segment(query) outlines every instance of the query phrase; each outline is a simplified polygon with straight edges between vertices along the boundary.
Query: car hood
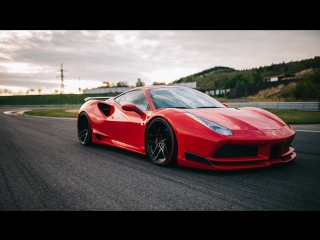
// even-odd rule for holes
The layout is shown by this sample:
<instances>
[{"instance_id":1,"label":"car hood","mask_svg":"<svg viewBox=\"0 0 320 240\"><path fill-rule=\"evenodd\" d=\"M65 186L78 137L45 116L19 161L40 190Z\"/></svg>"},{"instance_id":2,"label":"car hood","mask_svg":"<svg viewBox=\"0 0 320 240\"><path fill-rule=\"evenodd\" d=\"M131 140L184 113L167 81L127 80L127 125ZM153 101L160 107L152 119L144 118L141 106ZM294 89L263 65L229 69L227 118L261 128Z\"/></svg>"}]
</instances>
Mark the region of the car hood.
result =
<instances>
[{"instance_id":1,"label":"car hood","mask_svg":"<svg viewBox=\"0 0 320 240\"><path fill-rule=\"evenodd\" d=\"M265 130L278 129L286 125L284 121L283 121L275 115L263 109L255 108L247 107L249 108L217 108L195 109L188 109L187 112L191 113L197 116L208 120L214 122L218 124L226 127L232 130Z\"/></svg>"}]
</instances>

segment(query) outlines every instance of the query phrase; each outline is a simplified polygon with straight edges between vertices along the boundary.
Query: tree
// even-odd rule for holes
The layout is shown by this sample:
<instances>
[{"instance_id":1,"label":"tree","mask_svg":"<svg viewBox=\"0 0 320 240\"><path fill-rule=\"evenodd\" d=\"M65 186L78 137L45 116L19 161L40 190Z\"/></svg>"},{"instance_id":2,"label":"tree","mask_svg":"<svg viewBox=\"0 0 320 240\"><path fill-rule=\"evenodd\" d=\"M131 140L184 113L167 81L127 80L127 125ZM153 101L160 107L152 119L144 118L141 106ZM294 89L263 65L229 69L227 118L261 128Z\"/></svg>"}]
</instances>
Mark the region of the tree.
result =
<instances>
[{"instance_id":1,"label":"tree","mask_svg":"<svg viewBox=\"0 0 320 240\"><path fill-rule=\"evenodd\" d=\"M121 81L117 83L116 86L117 87L129 87L128 83L126 82L121 82Z\"/></svg>"},{"instance_id":2,"label":"tree","mask_svg":"<svg viewBox=\"0 0 320 240\"><path fill-rule=\"evenodd\" d=\"M253 83L257 83L262 82L262 78L258 73L252 72L250 73L249 73L247 77L248 79L248 83L252 84Z\"/></svg>"},{"instance_id":3,"label":"tree","mask_svg":"<svg viewBox=\"0 0 320 240\"><path fill-rule=\"evenodd\" d=\"M106 86L103 86L109 88L110 86L109 82L103 81L103 84Z\"/></svg>"},{"instance_id":4,"label":"tree","mask_svg":"<svg viewBox=\"0 0 320 240\"><path fill-rule=\"evenodd\" d=\"M166 83L164 82L155 82L157 81L153 82L153 85L166 85Z\"/></svg>"},{"instance_id":5,"label":"tree","mask_svg":"<svg viewBox=\"0 0 320 240\"><path fill-rule=\"evenodd\" d=\"M38 89L39 96L41 93L41 89Z\"/></svg>"},{"instance_id":6,"label":"tree","mask_svg":"<svg viewBox=\"0 0 320 240\"><path fill-rule=\"evenodd\" d=\"M139 78L136 83L136 87L145 86L145 83L140 80L142 79Z\"/></svg>"},{"instance_id":7,"label":"tree","mask_svg":"<svg viewBox=\"0 0 320 240\"><path fill-rule=\"evenodd\" d=\"M319 69L313 74L311 74L301 81L300 80L292 90L292 92L295 98L304 100L305 99L314 99L320 101L320 69Z\"/></svg>"},{"instance_id":8,"label":"tree","mask_svg":"<svg viewBox=\"0 0 320 240\"><path fill-rule=\"evenodd\" d=\"M315 72L317 68L320 68L320 57L315 57L311 64L313 71Z\"/></svg>"},{"instance_id":9,"label":"tree","mask_svg":"<svg viewBox=\"0 0 320 240\"><path fill-rule=\"evenodd\" d=\"M210 90L214 90L215 88L215 82L211 80L212 81L209 81L208 85L207 85Z\"/></svg>"},{"instance_id":10,"label":"tree","mask_svg":"<svg viewBox=\"0 0 320 240\"><path fill-rule=\"evenodd\" d=\"M250 82L249 81L247 77L243 75L239 74L237 74L227 81L226 80L225 87L227 89L235 88L238 85L242 84L246 84Z\"/></svg>"},{"instance_id":11,"label":"tree","mask_svg":"<svg viewBox=\"0 0 320 240\"><path fill-rule=\"evenodd\" d=\"M184 82L194 82L195 81L193 76L191 75L189 76L187 76L184 80Z\"/></svg>"}]
</instances>

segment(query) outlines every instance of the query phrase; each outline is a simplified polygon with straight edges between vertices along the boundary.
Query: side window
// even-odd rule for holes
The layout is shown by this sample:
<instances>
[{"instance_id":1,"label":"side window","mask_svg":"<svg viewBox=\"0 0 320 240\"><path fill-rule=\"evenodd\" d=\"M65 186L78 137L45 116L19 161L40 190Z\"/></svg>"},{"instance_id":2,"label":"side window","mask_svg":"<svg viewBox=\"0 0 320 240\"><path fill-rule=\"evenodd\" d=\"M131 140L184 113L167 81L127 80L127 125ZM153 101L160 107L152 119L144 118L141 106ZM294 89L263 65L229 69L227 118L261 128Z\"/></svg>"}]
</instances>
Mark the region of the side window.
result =
<instances>
[{"instance_id":1,"label":"side window","mask_svg":"<svg viewBox=\"0 0 320 240\"><path fill-rule=\"evenodd\" d=\"M131 91L120 96L114 99L116 101L121 105L123 105L127 103L132 103L142 110L149 110L149 106L147 100L143 91L139 90L134 90L136 91Z\"/></svg>"}]
</instances>

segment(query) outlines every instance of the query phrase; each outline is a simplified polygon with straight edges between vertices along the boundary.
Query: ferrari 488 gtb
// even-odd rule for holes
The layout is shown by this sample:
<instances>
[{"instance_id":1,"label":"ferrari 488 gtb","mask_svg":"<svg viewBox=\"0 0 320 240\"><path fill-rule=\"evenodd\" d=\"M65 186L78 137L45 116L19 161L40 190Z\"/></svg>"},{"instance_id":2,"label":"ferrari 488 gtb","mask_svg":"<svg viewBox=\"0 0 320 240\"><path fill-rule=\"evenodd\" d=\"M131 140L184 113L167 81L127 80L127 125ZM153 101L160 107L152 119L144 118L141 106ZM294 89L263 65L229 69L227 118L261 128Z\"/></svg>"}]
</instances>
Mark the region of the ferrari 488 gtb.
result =
<instances>
[{"instance_id":1,"label":"ferrari 488 gtb","mask_svg":"<svg viewBox=\"0 0 320 240\"><path fill-rule=\"evenodd\" d=\"M231 170L264 167L279 163L287 163L295 158L296 154L291 144L296 134L293 128L278 117L263 109L251 107L229 108L208 95L192 88L178 86L160 85L133 88L114 97L104 97L88 98L78 111L77 124L78 137L82 145L99 144L116 147L148 156L155 165L166 166L173 164L188 167L211 170Z\"/></svg>"}]
</instances>

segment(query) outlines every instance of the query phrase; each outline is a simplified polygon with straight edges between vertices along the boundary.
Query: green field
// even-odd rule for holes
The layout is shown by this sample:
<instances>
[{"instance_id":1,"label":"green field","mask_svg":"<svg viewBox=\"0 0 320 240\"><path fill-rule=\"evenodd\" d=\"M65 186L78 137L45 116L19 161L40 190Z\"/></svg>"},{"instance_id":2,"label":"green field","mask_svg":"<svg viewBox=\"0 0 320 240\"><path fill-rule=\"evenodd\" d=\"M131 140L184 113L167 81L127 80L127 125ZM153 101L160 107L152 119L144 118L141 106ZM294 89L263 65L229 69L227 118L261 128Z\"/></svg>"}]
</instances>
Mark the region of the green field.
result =
<instances>
[{"instance_id":1,"label":"green field","mask_svg":"<svg viewBox=\"0 0 320 240\"><path fill-rule=\"evenodd\" d=\"M105 96L114 96L117 94L57 94L55 95L32 95L10 96L0 96L0 106L3 105L44 105L62 105L80 105L84 103L84 98L88 97Z\"/></svg>"},{"instance_id":2,"label":"green field","mask_svg":"<svg viewBox=\"0 0 320 240\"><path fill-rule=\"evenodd\" d=\"M34 109L30 111L24 112L25 115L38 116L53 117L72 118L76 118L77 116L77 111L75 110L79 110L79 106L78 108L73 107L73 108L68 107L68 108L61 107L61 108L40 109ZM73 110L75 111L70 111L69 113L69 110Z\"/></svg>"},{"instance_id":3,"label":"green field","mask_svg":"<svg viewBox=\"0 0 320 240\"><path fill-rule=\"evenodd\" d=\"M265 109L272 113L276 115L286 122L290 124L320 124L320 111L312 111L292 110L287 110L269 109Z\"/></svg>"}]
</instances>

